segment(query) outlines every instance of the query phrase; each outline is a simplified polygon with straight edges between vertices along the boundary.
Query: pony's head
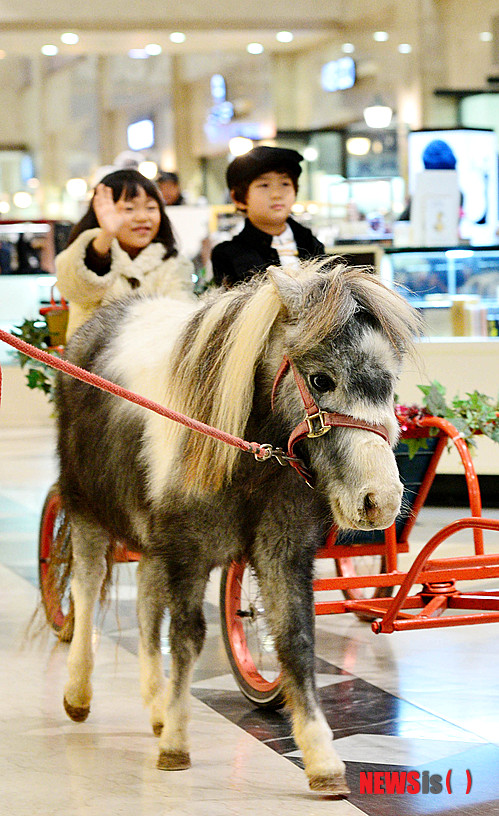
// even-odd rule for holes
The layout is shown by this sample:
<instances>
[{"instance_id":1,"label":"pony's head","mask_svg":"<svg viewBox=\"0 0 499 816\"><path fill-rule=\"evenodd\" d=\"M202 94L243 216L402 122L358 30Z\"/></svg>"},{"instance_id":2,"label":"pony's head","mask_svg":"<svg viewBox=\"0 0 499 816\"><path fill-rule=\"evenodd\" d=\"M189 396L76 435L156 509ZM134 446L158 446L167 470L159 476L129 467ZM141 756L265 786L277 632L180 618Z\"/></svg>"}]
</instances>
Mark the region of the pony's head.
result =
<instances>
[{"instance_id":1,"label":"pony's head","mask_svg":"<svg viewBox=\"0 0 499 816\"><path fill-rule=\"evenodd\" d=\"M314 476L316 485L327 495L339 527L368 529L388 527L399 512L402 489L392 448L398 440L399 430L394 413L394 390L405 353L413 350L414 338L421 330L420 318L402 297L383 286L373 274L335 264L330 261L306 267L297 277L291 277L278 268L271 271L271 277L287 313L282 325L283 346L320 411L348 415L373 426L382 425L388 430L389 444L378 434L370 430L344 427L333 428L322 436L305 439L301 444L301 452ZM293 375L289 374L276 396L276 409L285 415L293 401L303 411Z\"/></svg>"},{"instance_id":2,"label":"pony's head","mask_svg":"<svg viewBox=\"0 0 499 816\"><path fill-rule=\"evenodd\" d=\"M265 276L210 299L186 328L172 363L170 400L198 419L243 438L251 415L254 429L255 405L270 414L272 382L284 355L290 357L321 411L345 413L365 422L383 424L388 430L390 444L369 430L334 428L322 437L301 441L300 452L312 472L317 487L328 497L338 526L364 528L389 526L399 509L402 490L391 446L398 440L398 427L394 413L394 390L404 354L413 347L413 338L421 330L418 316L403 298L385 287L374 275L330 260L302 264L297 271L271 267ZM219 488L230 483L240 452L209 438L172 428L170 432L178 435L182 477L194 492ZM288 373L277 392L273 422L262 423L275 429L275 439L259 438L250 440L280 445L304 416L303 405L294 378Z\"/></svg>"}]
</instances>

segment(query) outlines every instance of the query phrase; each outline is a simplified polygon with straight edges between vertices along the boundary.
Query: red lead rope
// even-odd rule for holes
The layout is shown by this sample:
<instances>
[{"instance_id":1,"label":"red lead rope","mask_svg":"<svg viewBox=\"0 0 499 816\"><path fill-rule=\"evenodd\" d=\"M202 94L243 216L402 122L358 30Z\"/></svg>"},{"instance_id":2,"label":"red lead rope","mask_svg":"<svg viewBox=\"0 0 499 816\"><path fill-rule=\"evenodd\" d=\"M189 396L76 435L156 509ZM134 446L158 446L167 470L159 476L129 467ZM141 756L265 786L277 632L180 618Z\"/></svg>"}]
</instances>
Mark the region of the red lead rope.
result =
<instances>
[{"instance_id":1,"label":"red lead rope","mask_svg":"<svg viewBox=\"0 0 499 816\"><path fill-rule=\"evenodd\" d=\"M315 438L321 436L335 426L354 428L371 431L379 435L389 444L388 430L382 425L368 423L344 414L324 412L320 410L309 392L301 376L290 359L286 355L276 376L272 392L272 408L276 389L290 366L306 410L306 418L294 430L289 438L287 452L268 444L249 442L172 410L126 389L67 361L53 356L0 329L0 339L27 356L40 361L51 367L107 392L118 396L196 431L238 448L245 452L252 453L258 461L265 461L273 457L282 465L290 464L311 487L313 478L302 461L293 452L294 445L305 437ZM2 380L0 367L0 405Z\"/></svg>"},{"instance_id":2,"label":"red lead rope","mask_svg":"<svg viewBox=\"0 0 499 816\"><path fill-rule=\"evenodd\" d=\"M254 442L249 442L225 432L183 415L126 389L67 361L56 357L31 345L11 334L0 329L0 339L27 356L40 361L50 366L91 385L127 400L179 423L193 430L204 434L238 448L246 452L253 453L258 460L265 460L270 458L272 454L271 446L263 446ZM0 405L1 399L2 375L0 366Z\"/></svg>"}]
</instances>

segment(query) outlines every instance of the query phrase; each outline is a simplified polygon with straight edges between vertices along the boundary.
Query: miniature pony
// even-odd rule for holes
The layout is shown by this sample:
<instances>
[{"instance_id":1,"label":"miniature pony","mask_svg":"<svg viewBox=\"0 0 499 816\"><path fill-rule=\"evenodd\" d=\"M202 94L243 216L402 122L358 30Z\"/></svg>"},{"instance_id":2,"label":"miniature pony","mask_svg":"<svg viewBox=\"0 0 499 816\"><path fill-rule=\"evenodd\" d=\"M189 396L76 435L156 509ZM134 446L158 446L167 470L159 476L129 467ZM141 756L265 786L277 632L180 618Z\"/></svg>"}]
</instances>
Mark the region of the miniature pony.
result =
<instances>
[{"instance_id":1,"label":"miniature pony","mask_svg":"<svg viewBox=\"0 0 499 816\"><path fill-rule=\"evenodd\" d=\"M188 735L190 677L205 637L203 598L211 569L245 557L253 567L260 585L267 617L282 668L283 686L311 789L347 795L344 765L333 749L331 732L319 707L314 676L314 613L312 584L315 553L333 522L341 528L368 529L388 527L399 513L402 489L393 452L399 433L393 407L394 389L403 359L420 327L417 315L402 297L384 287L374 275L330 261L304 263L299 270L271 269L260 278L193 306L164 297L126 299L102 309L76 333L68 348L68 359L129 389L235 435L285 449L290 432L303 420L303 401L293 371L322 412L334 412L354 418L362 427L332 427L318 437L304 437L295 448L314 486L313 491L294 469L272 460L261 464L252 456L61 374L57 394L61 495L70 519L75 623L64 703L69 717L80 722L88 716L91 700L92 616L106 573L106 552L111 537L140 552L137 607L140 631L141 690L159 745L158 769L177 770L190 767ZM171 672L168 683L164 678L159 633L166 608L170 617ZM272 393L273 381L285 355L292 364Z\"/></svg>"}]
</instances>

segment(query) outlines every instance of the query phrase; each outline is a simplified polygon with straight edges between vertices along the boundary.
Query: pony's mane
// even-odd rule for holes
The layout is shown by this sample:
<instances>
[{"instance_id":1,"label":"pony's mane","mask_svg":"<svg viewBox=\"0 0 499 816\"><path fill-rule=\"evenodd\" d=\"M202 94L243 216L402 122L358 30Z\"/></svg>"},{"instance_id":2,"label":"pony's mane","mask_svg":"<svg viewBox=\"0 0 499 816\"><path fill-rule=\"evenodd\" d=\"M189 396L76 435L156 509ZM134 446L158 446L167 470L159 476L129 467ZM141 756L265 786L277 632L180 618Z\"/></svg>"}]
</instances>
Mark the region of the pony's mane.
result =
<instances>
[{"instance_id":1,"label":"pony's mane","mask_svg":"<svg viewBox=\"0 0 499 816\"><path fill-rule=\"evenodd\" d=\"M375 276L328 260L302 263L298 271L272 267L265 275L210 298L189 323L177 342L171 361L168 404L207 424L239 437L243 436L252 409L255 374L258 365L267 352L274 329L281 325L289 327L286 347L278 350L297 357L329 336L338 335L359 308L370 314L399 355L412 348L414 334L419 332L418 317L404 299L381 284ZM185 479L185 487L197 492L219 488L230 480L239 450L205 435L192 432L175 423L167 423L168 447L175 445L182 458L182 473L176 476Z\"/></svg>"}]
</instances>

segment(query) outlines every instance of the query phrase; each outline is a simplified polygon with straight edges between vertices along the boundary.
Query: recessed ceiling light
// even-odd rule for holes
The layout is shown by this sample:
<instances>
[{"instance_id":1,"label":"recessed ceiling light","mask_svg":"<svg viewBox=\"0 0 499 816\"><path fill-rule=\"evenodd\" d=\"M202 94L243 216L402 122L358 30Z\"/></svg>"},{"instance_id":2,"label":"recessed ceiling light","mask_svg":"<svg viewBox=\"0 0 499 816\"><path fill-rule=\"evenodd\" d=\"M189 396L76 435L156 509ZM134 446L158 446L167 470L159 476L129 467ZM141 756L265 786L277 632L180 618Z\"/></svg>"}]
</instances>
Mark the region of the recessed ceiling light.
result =
<instances>
[{"instance_id":1,"label":"recessed ceiling light","mask_svg":"<svg viewBox=\"0 0 499 816\"><path fill-rule=\"evenodd\" d=\"M153 43L149 43L151 44L146 45L144 50L146 51L148 55L153 56L158 55L162 53L162 48L159 44Z\"/></svg>"},{"instance_id":2,"label":"recessed ceiling light","mask_svg":"<svg viewBox=\"0 0 499 816\"><path fill-rule=\"evenodd\" d=\"M56 45L50 44L45 44L47 45L43 45L41 49L41 53L47 56L54 56L58 54L58 48Z\"/></svg>"},{"instance_id":3,"label":"recessed ceiling light","mask_svg":"<svg viewBox=\"0 0 499 816\"><path fill-rule=\"evenodd\" d=\"M410 44L406 43L400 43L398 47L398 51L403 54L407 54L412 52L412 47Z\"/></svg>"},{"instance_id":4,"label":"recessed ceiling light","mask_svg":"<svg viewBox=\"0 0 499 816\"><path fill-rule=\"evenodd\" d=\"M181 43L185 42L186 38L185 34L181 32L174 32L170 34L169 38L171 42L177 43Z\"/></svg>"},{"instance_id":5,"label":"recessed ceiling light","mask_svg":"<svg viewBox=\"0 0 499 816\"><path fill-rule=\"evenodd\" d=\"M293 36L292 32L286 31L279 31L276 35L276 40L282 43L286 43L291 42L294 38L294 34Z\"/></svg>"},{"instance_id":6,"label":"recessed ceiling light","mask_svg":"<svg viewBox=\"0 0 499 816\"><path fill-rule=\"evenodd\" d=\"M389 36L387 32L383 31L375 31L373 35L374 40L378 42L384 42L388 40Z\"/></svg>"},{"instance_id":7,"label":"recessed ceiling light","mask_svg":"<svg viewBox=\"0 0 499 816\"><path fill-rule=\"evenodd\" d=\"M69 45L76 45L79 41L79 37L76 33L70 32L66 32L61 35L60 39L62 43Z\"/></svg>"},{"instance_id":8,"label":"recessed ceiling light","mask_svg":"<svg viewBox=\"0 0 499 816\"><path fill-rule=\"evenodd\" d=\"M342 48L343 53L349 54L354 52L355 50L355 46L351 43L344 43L341 48Z\"/></svg>"},{"instance_id":9,"label":"recessed ceiling light","mask_svg":"<svg viewBox=\"0 0 499 816\"><path fill-rule=\"evenodd\" d=\"M493 36L491 32L487 31L482 31L479 35L480 40L484 42L491 42L493 38Z\"/></svg>"},{"instance_id":10,"label":"recessed ceiling light","mask_svg":"<svg viewBox=\"0 0 499 816\"><path fill-rule=\"evenodd\" d=\"M254 55L261 54L264 50L264 46L260 43L254 42L247 44L247 52L251 54L256 54Z\"/></svg>"}]
</instances>

